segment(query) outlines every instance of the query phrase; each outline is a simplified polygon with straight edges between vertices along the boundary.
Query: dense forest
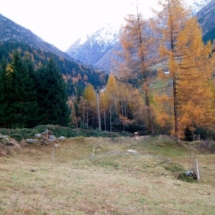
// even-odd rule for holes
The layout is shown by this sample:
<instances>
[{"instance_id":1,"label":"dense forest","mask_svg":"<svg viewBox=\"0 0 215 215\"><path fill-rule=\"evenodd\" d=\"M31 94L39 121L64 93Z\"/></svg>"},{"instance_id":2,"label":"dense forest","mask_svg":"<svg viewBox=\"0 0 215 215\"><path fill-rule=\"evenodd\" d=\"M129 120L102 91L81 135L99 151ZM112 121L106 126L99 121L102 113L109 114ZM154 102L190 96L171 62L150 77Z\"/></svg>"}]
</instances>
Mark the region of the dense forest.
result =
<instances>
[{"instance_id":1,"label":"dense forest","mask_svg":"<svg viewBox=\"0 0 215 215\"><path fill-rule=\"evenodd\" d=\"M67 126L69 122L70 111L68 105L67 106L68 96L66 90L66 85L61 73L56 65L55 61L51 58L46 65L43 66L36 70L34 70L34 63L28 58L22 58L18 52L15 52L11 63L7 63L4 58L1 63L0 78L0 118L0 126L8 128L31 128L39 124L57 124Z\"/></svg>"},{"instance_id":2,"label":"dense forest","mask_svg":"<svg viewBox=\"0 0 215 215\"><path fill-rule=\"evenodd\" d=\"M33 63L36 70L47 63L51 57L55 62L63 76L67 84L67 93L70 95L75 95L78 89L84 90L84 89L89 83L94 85L97 89L104 85L107 81L108 75L102 71L98 71L89 66L82 65L76 61L71 61L62 57L60 57L52 53L45 51L41 49L36 49L33 47L23 43L17 42L0 42L0 62L4 57L8 62L12 61L14 51L18 51L21 57L27 57L31 59Z\"/></svg>"}]
</instances>

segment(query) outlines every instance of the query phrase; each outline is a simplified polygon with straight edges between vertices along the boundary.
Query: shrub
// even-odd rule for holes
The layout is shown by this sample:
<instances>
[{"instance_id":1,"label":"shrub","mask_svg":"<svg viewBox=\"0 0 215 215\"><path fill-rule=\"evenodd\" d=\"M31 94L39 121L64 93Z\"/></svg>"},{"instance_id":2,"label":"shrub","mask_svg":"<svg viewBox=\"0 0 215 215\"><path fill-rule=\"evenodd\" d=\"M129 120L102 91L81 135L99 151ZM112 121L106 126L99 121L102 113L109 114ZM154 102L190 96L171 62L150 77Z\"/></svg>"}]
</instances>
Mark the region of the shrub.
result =
<instances>
[{"instance_id":1,"label":"shrub","mask_svg":"<svg viewBox=\"0 0 215 215\"><path fill-rule=\"evenodd\" d=\"M24 128L22 129L9 129L1 128L0 131L1 134L10 136L12 138L18 141L22 140L23 139L31 138L37 133L39 132L35 129Z\"/></svg>"},{"instance_id":2,"label":"shrub","mask_svg":"<svg viewBox=\"0 0 215 215\"><path fill-rule=\"evenodd\" d=\"M121 135L118 133L109 132L105 131L102 131L98 129L85 129L79 128L73 129L69 127L65 127L58 125L53 125L47 124L49 125L39 125L35 127L32 129L27 128L21 129L12 129L0 128L0 133L4 135L7 135L13 138L18 141L29 138L34 138L35 134L37 133L41 133L45 131L47 129L51 130L56 137L58 137L63 136L68 138L73 137L83 136L84 137L109 137L113 138L118 137Z\"/></svg>"}]
</instances>

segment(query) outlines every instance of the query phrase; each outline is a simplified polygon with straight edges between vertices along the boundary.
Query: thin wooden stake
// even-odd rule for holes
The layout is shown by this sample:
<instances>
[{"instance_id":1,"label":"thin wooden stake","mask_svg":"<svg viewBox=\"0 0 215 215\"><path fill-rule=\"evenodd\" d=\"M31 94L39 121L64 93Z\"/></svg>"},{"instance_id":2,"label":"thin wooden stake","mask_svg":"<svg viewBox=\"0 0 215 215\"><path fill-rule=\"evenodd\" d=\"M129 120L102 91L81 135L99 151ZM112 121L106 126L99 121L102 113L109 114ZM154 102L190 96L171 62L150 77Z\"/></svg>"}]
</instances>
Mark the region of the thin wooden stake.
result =
<instances>
[{"instance_id":1,"label":"thin wooden stake","mask_svg":"<svg viewBox=\"0 0 215 215\"><path fill-rule=\"evenodd\" d=\"M200 180L200 175L199 170L198 159L196 157L196 168L197 180Z\"/></svg>"},{"instance_id":2,"label":"thin wooden stake","mask_svg":"<svg viewBox=\"0 0 215 215\"><path fill-rule=\"evenodd\" d=\"M52 163L55 164L55 156L54 151L55 149L53 147L52 154Z\"/></svg>"},{"instance_id":3,"label":"thin wooden stake","mask_svg":"<svg viewBox=\"0 0 215 215\"><path fill-rule=\"evenodd\" d=\"M94 146L92 156L94 156L95 147Z\"/></svg>"}]
</instances>

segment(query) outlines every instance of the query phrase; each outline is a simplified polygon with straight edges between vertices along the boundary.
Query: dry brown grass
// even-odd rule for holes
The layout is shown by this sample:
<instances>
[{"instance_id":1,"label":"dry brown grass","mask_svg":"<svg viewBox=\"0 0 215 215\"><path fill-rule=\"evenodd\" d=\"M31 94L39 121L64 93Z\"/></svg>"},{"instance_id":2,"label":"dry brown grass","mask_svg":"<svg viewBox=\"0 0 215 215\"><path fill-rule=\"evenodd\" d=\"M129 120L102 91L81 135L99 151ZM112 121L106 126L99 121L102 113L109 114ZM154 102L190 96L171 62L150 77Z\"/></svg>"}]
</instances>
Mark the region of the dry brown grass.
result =
<instances>
[{"instance_id":1,"label":"dry brown grass","mask_svg":"<svg viewBox=\"0 0 215 215\"><path fill-rule=\"evenodd\" d=\"M195 153L199 160L201 173L203 177L201 181L197 183L191 183L180 181L174 177L172 173L163 167L170 162L176 162L189 169L190 154L186 150L176 154L178 148L173 145L167 146L173 149L168 151L163 140L139 140L120 138L114 140L107 138L85 138L80 137L69 139L62 143L54 150L55 156L54 164L52 158L53 146L28 146L6 158L0 158L0 215L48 214L53 215L101 215L105 214L118 215L152 215L169 214L173 215L200 214L210 215L215 214L215 199L214 178L215 174L214 155L200 155ZM138 150L138 154L132 154L127 152L128 148ZM95 156L91 156L95 146ZM155 141L160 144L152 146Z\"/></svg>"}]
</instances>

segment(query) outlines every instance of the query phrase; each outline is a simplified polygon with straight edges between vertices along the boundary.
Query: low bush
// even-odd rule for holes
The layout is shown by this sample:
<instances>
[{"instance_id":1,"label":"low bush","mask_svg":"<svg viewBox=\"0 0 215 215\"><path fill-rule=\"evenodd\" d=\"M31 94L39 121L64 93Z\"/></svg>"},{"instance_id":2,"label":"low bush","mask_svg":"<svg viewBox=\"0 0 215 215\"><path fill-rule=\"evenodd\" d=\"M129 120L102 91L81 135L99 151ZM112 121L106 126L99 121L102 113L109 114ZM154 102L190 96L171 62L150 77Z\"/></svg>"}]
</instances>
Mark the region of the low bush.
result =
<instances>
[{"instance_id":1,"label":"low bush","mask_svg":"<svg viewBox=\"0 0 215 215\"><path fill-rule=\"evenodd\" d=\"M85 129L79 128L73 129L69 127L65 127L58 125L53 125L47 124L49 125L39 125L35 127L32 129L27 128L19 129L12 129L0 128L0 133L4 135L7 135L13 138L18 141L20 141L23 139L32 138L34 137L36 133L42 133L47 129L51 130L56 137L58 137L63 136L68 138L73 137L83 136L84 137L109 137L113 138L118 137L121 135L119 133L113 132L102 131L98 129Z\"/></svg>"},{"instance_id":2,"label":"low bush","mask_svg":"<svg viewBox=\"0 0 215 215\"><path fill-rule=\"evenodd\" d=\"M24 128L22 129L12 129L0 128L0 133L4 135L7 135L16 140L19 141L23 139L31 138L37 133L39 132L35 129Z\"/></svg>"},{"instance_id":3,"label":"low bush","mask_svg":"<svg viewBox=\"0 0 215 215\"><path fill-rule=\"evenodd\" d=\"M68 127L64 127L59 125L53 125L47 124L49 125L39 125L33 128L35 129L39 132L37 133L41 133L43 132L47 129L51 130L56 137L58 137L63 136L68 138L70 137L74 137L76 136L76 132L72 129Z\"/></svg>"}]
</instances>

